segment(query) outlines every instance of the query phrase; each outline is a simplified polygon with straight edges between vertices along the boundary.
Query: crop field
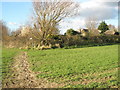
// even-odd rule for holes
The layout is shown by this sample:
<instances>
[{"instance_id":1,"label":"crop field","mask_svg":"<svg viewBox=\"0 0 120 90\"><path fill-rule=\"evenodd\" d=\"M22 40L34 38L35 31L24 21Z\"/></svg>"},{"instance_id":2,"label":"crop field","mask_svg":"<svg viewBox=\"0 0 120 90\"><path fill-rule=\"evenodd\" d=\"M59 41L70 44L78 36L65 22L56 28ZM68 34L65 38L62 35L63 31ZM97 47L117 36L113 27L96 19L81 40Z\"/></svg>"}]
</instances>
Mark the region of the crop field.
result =
<instances>
[{"instance_id":1,"label":"crop field","mask_svg":"<svg viewBox=\"0 0 120 90\"><path fill-rule=\"evenodd\" d=\"M2 54L2 71L1 69L2 73L2 76L3 82L5 78L10 76L11 74L10 70L11 72L11 66L13 62L15 56L18 52L20 50L16 49L10 49L6 48L8 49L4 48L3 47Z\"/></svg>"},{"instance_id":2,"label":"crop field","mask_svg":"<svg viewBox=\"0 0 120 90\"><path fill-rule=\"evenodd\" d=\"M26 52L27 54L27 61L29 62L31 70L36 73L37 74L35 74L38 80L43 79L47 80L49 83L53 83L53 82L57 84L59 88L104 88L110 88L108 87L116 88L118 85L118 45L109 45L109 46L89 47L82 48L68 49L59 49L39 50L27 50L9 49L3 48L2 55L2 74L3 83L6 83L9 77L11 77L12 73L11 66L14 62L14 58L20 54L20 52ZM24 54L23 56L20 57L24 57ZM21 60L23 59L18 59Z\"/></svg>"},{"instance_id":3,"label":"crop field","mask_svg":"<svg viewBox=\"0 0 120 90\"><path fill-rule=\"evenodd\" d=\"M98 87L96 88L117 87L118 85L118 45L111 45L109 46L91 47L82 48L68 49L55 49L39 51L40 50L29 50L28 52L28 56L29 62L31 66L31 70L39 74L35 75L39 78L44 78L48 80L50 81L48 82L54 82L64 85L61 87L67 88L89 88ZM60 87L62 86L58 86Z\"/></svg>"}]
</instances>

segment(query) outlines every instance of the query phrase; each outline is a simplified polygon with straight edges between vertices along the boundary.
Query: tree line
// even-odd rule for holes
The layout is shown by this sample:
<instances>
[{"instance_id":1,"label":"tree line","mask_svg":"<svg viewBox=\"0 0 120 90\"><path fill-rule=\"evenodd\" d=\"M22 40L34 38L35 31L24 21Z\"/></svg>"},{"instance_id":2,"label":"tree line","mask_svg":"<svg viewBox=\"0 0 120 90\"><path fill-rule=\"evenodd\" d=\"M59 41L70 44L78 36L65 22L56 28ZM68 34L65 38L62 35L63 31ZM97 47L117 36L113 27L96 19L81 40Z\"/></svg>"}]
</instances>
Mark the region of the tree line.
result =
<instances>
[{"instance_id":1,"label":"tree line","mask_svg":"<svg viewBox=\"0 0 120 90\"><path fill-rule=\"evenodd\" d=\"M76 45L76 46L83 45L93 44L112 43L119 43L119 34L117 37L116 35L112 36L106 36L102 34L99 36L91 36L86 37L82 36L81 35L80 33L72 29L66 30L68 31L64 34L66 35L60 35L59 32L59 23L67 17L69 17L74 16L78 14L80 9L80 5L79 4L74 2L71 0L67 1L69 0L56 0L58 1L50 0L43 1L41 0L33 0L33 10L32 21L30 25L28 26L29 31L30 32L25 34L27 35L21 36L20 34L22 30L22 27L18 28L18 30L14 32L12 32L10 36L9 32L8 34L9 30L5 24L1 21L0 25L3 27L2 32L2 36L3 46L13 47L22 48L34 48L41 49L46 47L47 48L53 48L57 47L62 48L62 47ZM108 30L110 29L106 23L104 21L100 23L99 27L96 19L94 18L87 18L86 21L86 26L90 32L95 29L98 25L98 29L102 31L100 32L103 33ZM112 26L111 24L111 28L114 28L113 24Z\"/></svg>"}]
</instances>

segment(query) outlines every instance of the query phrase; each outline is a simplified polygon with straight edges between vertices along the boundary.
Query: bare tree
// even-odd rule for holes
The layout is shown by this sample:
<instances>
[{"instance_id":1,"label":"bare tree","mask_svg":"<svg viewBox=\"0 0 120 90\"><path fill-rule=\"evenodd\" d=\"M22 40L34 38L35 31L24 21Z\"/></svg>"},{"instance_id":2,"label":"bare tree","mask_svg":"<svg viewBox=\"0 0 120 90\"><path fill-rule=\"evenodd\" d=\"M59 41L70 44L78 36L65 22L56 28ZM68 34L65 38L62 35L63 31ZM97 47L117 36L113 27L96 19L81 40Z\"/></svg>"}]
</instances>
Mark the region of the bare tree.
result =
<instances>
[{"instance_id":1,"label":"bare tree","mask_svg":"<svg viewBox=\"0 0 120 90\"><path fill-rule=\"evenodd\" d=\"M1 29L0 33L3 44L4 44L4 41L5 43L8 39L9 35L9 31L7 30L9 30L5 23L5 21L4 23L1 19L0 21L0 25Z\"/></svg>"},{"instance_id":2,"label":"bare tree","mask_svg":"<svg viewBox=\"0 0 120 90\"><path fill-rule=\"evenodd\" d=\"M86 27L90 30L92 30L96 29L98 25L98 21L97 18L93 17L87 17L85 21L85 23Z\"/></svg>"},{"instance_id":3,"label":"bare tree","mask_svg":"<svg viewBox=\"0 0 120 90\"><path fill-rule=\"evenodd\" d=\"M108 25L109 29L110 30L117 31L117 29L114 25L110 24Z\"/></svg>"},{"instance_id":4,"label":"bare tree","mask_svg":"<svg viewBox=\"0 0 120 90\"><path fill-rule=\"evenodd\" d=\"M65 18L66 17L68 17L76 14L78 11L79 4L77 4L71 0L67 1L69 0L33 0L34 18L33 16L34 24L34 30L36 30L37 34L37 36L34 35L34 37L35 37L41 41L41 45L45 44L46 39L47 41L47 36L50 34L57 34L59 30L58 31L59 22Z\"/></svg>"},{"instance_id":5,"label":"bare tree","mask_svg":"<svg viewBox=\"0 0 120 90\"><path fill-rule=\"evenodd\" d=\"M21 33L22 27L20 27L16 30L11 32L11 35L14 36L19 36Z\"/></svg>"},{"instance_id":6,"label":"bare tree","mask_svg":"<svg viewBox=\"0 0 120 90\"><path fill-rule=\"evenodd\" d=\"M85 26L88 28L90 37L91 35L95 35L95 33L98 34L98 31L96 30L98 25L98 21L97 18L93 17L87 17L85 21Z\"/></svg>"}]
</instances>

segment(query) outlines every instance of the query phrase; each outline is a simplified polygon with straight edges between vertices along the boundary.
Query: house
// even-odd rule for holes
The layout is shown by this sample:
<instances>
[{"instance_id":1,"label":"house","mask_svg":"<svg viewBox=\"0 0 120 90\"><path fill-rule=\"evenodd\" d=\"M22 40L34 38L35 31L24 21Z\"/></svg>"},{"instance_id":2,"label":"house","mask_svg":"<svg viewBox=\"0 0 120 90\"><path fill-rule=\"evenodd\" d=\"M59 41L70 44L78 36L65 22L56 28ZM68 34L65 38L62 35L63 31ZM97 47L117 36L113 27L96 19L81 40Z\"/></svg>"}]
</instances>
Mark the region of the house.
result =
<instances>
[{"instance_id":1,"label":"house","mask_svg":"<svg viewBox=\"0 0 120 90\"><path fill-rule=\"evenodd\" d=\"M30 28L28 27L22 27L21 34L21 36L24 36L30 32Z\"/></svg>"},{"instance_id":2,"label":"house","mask_svg":"<svg viewBox=\"0 0 120 90\"><path fill-rule=\"evenodd\" d=\"M89 30L87 29L78 29L77 32L81 34L81 36L85 37L88 36L89 32Z\"/></svg>"},{"instance_id":3,"label":"house","mask_svg":"<svg viewBox=\"0 0 120 90\"><path fill-rule=\"evenodd\" d=\"M115 33L115 31L113 30L107 30L107 31L103 33L106 35L114 35Z\"/></svg>"},{"instance_id":4,"label":"house","mask_svg":"<svg viewBox=\"0 0 120 90\"><path fill-rule=\"evenodd\" d=\"M82 29L81 31L81 35L84 37L88 37L89 35L89 30L87 29Z\"/></svg>"},{"instance_id":5,"label":"house","mask_svg":"<svg viewBox=\"0 0 120 90\"><path fill-rule=\"evenodd\" d=\"M100 35L100 30L94 29L96 30L91 30L91 31L87 29L78 29L80 30L76 30L84 37L91 35L92 36L96 36Z\"/></svg>"}]
</instances>

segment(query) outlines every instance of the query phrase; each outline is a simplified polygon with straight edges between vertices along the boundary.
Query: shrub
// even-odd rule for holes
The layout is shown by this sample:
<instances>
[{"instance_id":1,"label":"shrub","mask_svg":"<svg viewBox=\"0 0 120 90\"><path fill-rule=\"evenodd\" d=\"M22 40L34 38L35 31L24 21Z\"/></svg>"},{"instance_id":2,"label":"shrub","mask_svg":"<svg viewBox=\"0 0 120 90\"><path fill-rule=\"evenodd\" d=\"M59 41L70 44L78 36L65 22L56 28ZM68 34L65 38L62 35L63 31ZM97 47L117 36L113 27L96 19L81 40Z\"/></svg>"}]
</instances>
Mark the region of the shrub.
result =
<instances>
[{"instance_id":1,"label":"shrub","mask_svg":"<svg viewBox=\"0 0 120 90\"><path fill-rule=\"evenodd\" d=\"M63 36L65 37L61 40L65 40L64 41L62 45L67 48L71 46L77 47L75 46L79 47L77 46L85 46L85 45L89 46L104 45L108 44L106 45L111 44L120 43L120 36L114 35L106 35L108 36L105 35L95 36L87 38L82 37L79 35L76 35L72 36Z\"/></svg>"},{"instance_id":2,"label":"shrub","mask_svg":"<svg viewBox=\"0 0 120 90\"><path fill-rule=\"evenodd\" d=\"M120 33L119 32L115 32L114 35L120 35Z\"/></svg>"}]
</instances>

